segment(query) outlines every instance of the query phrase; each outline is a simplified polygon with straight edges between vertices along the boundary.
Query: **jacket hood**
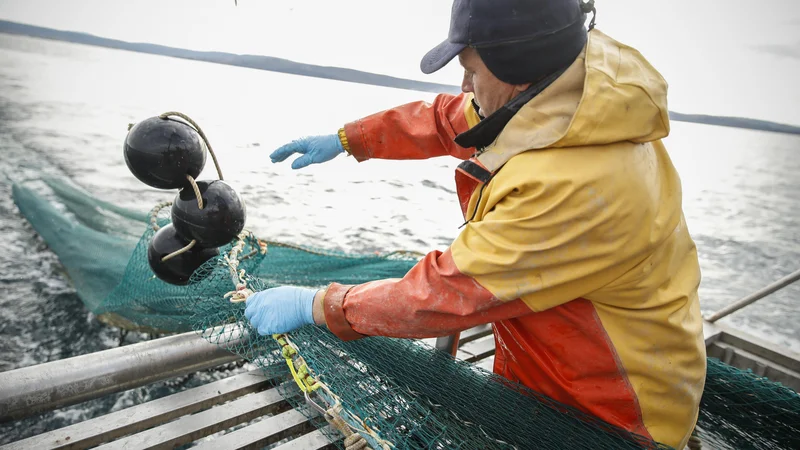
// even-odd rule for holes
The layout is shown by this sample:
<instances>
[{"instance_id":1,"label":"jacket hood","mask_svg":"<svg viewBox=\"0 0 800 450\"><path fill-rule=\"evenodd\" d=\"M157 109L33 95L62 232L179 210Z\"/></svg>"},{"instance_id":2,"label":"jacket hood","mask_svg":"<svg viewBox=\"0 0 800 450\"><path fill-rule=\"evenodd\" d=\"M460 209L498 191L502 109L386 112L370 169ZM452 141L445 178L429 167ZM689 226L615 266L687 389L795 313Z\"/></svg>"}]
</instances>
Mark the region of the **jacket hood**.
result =
<instances>
[{"instance_id":1,"label":"jacket hood","mask_svg":"<svg viewBox=\"0 0 800 450\"><path fill-rule=\"evenodd\" d=\"M643 143L665 138L669 133L669 120L667 102L667 83L658 71L636 50L618 42L595 28L589 34L587 45L572 65L554 82L520 109L507 124L497 138L478 158L491 172L513 156L529 150L553 147L567 147L608 144L625 141Z\"/></svg>"}]
</instances>

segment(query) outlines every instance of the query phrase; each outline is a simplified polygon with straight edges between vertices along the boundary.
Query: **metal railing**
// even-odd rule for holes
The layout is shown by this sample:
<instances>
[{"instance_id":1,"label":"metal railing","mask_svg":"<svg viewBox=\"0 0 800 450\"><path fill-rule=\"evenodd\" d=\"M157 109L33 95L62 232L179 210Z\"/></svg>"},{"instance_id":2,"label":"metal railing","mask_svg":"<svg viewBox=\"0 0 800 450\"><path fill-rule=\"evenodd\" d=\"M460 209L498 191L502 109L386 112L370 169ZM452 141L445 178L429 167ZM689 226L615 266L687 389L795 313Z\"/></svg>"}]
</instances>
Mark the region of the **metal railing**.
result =
<instances>
[{"instance_id":1,"label":"metal railing","mask_svg":"<svg viewBox=\"0 0 800 450\"><path fill-rule=\"evenodd\" d=\"M713 323L751 304L799 280L800 280L800 269L761 289L722 309L705 318L706 321Z\"/></svg>"},{"instance_id":2,"label":"metal railing","mask_svg":"<svg viewBox=\"0 0 800 450\"><path fill-rule=\"evenodd\" d=\"M6 422L71 405L167 379L218 366L238 360L238 356L217 345L211 344L194 332L181 334L32 366L17 369L0 373L0 422Z\"/></svg>"}]
</instances>

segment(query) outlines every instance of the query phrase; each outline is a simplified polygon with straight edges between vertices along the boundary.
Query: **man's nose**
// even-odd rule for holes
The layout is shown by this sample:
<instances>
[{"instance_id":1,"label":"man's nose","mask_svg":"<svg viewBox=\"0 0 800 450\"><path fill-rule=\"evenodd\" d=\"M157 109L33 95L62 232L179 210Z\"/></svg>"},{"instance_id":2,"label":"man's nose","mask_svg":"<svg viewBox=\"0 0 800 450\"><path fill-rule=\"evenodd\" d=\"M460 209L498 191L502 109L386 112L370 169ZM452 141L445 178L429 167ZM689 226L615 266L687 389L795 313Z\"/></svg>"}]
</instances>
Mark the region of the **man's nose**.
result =
<instances>
[{"instance_id":1,"label":"man's nose","mask_svg":"<svg viewBox=\"0 0 800 450\"><path fill-rule=\"evenodd\" d=\"M462 80L461 86L462 92L466 93L470 93L473 92L473 88L472 81L465 74Z\"/></svg>"}]
</instances>

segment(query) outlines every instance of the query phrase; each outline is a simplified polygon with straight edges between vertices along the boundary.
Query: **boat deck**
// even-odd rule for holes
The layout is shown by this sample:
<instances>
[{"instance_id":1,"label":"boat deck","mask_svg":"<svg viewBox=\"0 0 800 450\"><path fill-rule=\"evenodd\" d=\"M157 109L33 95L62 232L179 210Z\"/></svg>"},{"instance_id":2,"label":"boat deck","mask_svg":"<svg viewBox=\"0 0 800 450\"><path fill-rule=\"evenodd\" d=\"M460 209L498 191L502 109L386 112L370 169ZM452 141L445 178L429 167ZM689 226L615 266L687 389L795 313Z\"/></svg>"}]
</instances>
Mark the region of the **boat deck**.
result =
<instances>
[{"instance_id":1,"label":"boat deck","mask_svg":"<svg viewBox=\"0 0 800 450\"><path fill-rule=\"evenodd\" d=\"M335 448L323 432L315 429L302 411L292 408L258 369L203 385L2 446L0 450L25 449L78 449L85 448L114 449L170 449L188 445L204 450L265 448L313 450ZM800 386L800 358L765 347L744 336L709 324L706 331L706 341L709 355L769 377L797 390ZM485 325L462 332L456 356L491 371L494 358L494 342L490 325ZM4 421L31 414L19 401L21 394L33 399L33 394L7 392L14 388L8 385L6 392L0 386L0 416ZM49 393L71 389L68 384L54 382ZM61 402L77 403L88 398L78 396ZM5 377L0 378L15 382L15 376ZM44 388L40 386L38 392L41 397Z\"/></svg>"}]
</instances>

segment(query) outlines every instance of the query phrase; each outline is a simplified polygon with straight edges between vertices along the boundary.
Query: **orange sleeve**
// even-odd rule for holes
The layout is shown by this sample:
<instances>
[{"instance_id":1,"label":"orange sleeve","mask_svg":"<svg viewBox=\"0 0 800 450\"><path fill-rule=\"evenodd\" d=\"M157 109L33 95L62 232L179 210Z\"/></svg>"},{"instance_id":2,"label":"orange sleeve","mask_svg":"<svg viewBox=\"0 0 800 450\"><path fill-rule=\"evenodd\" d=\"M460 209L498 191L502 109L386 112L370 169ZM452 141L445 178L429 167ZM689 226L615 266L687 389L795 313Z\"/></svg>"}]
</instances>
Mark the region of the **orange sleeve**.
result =
<instances>
[{"instance_id":1,"label":"orange sleeve","mask_svg":"<svg viewBox=\"0 0 800 450\"><path fill-rule=\"evenodd\" d=\"M383 159L424 159L440 156L450 155L460 159L467 159L474 153L474 149L465 149L454 142L454 138L470 128L470 122L477 121L477 114L472 110L471 95L463 94L456 96L448 94L439 94L432 103L420 101L407 104L374 114L344 125L344 130L351 153L359 162L372 158Z\"/></svg>"},{"instance_id":2,"label":"orange sleeve","mask_svg":"<svg viewBox=\"0 0 800 450\"><path fill-rule=\"evenodd\" d=\"M469 276L460 273L453 260L449 250L443 253L438 251L431 252L411 269L403 279L390 279L371 282L355 286L331 284L324 298L324 308L327 327L342 340L353 340L367 335L406 338L423 338L447 335L481 324L499 321L533 313L520 299L503 303Z\"/></svg>"}]
</instances>

